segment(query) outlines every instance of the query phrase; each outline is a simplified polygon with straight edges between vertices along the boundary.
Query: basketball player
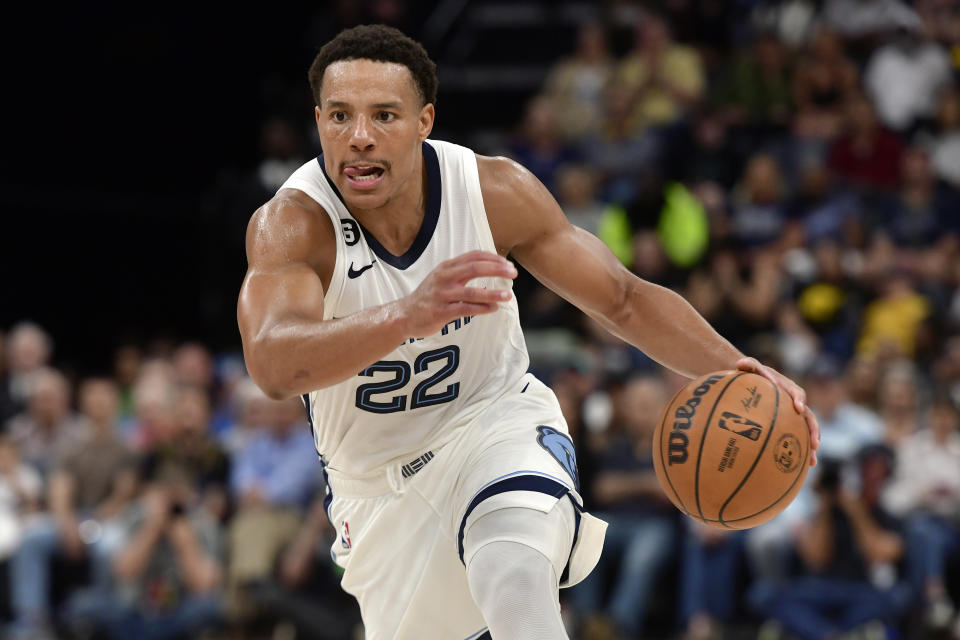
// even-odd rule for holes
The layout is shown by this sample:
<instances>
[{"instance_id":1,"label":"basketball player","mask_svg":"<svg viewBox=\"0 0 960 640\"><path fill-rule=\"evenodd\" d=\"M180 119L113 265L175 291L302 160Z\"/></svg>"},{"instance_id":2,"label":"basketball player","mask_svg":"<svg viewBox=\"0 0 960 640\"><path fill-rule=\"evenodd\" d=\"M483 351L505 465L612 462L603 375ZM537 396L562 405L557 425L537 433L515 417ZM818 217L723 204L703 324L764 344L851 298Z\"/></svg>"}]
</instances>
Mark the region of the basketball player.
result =
<instances>
[{"instance_id":1,"label":"basketball player","mask_svg":"<svg viewBox=\"0 0 960 640\"><path fill-rule=\"evenodd\" d=\"M599 556L605 524L584 512L578 486L575 454L557 401L550 390L531 375L511 285L517 271L508 256L610 330L666 366L687 376L736 367L762 374L784 387L808 420L815 448L818 429L796 384L742 354L719 335L677 294L632 276L597 238L569 224L549 192L526 169L506 159L482 157L458 145L428 139L434 122L437 85L435 66L421 46L390 27L366 26L345 30L321 49L309 72L323 155L301 167L252 218L247 232L248 271L240 294L238 316L249 374L274 399L303 395L328 483L327 512L339 532L331 553L344 572L342 586L359 600L368 639L407 638L446 640L565 638L558 603L558 587L575 584L589 573Z\"/></svg>"}]
</instances>

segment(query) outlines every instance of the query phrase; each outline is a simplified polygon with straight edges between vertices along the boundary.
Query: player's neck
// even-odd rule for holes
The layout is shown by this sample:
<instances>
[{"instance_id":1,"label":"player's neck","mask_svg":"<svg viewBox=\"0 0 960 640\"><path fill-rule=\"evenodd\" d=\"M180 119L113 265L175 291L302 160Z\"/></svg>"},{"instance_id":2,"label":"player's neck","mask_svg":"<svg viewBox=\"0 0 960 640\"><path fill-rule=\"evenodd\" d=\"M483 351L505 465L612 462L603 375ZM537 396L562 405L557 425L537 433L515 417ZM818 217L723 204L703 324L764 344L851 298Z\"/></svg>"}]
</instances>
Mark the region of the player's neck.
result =
<instances>
[{"instance_id":1,"label":"player's neck","mask_svg":"<svg viewBox=\"0 0 960 640\"><path fill-rule=\"evenodd\" d=\"M349 211L363 226L366 230L374 236L386 250L395 255L401 255L407 251L417 237L425 215L428 189L427 174L424 164L425 162L422 158L412 176L397 194L385 202L383 206L373 209L361 209L349 206Z\"/></svg>"}]
</instances>

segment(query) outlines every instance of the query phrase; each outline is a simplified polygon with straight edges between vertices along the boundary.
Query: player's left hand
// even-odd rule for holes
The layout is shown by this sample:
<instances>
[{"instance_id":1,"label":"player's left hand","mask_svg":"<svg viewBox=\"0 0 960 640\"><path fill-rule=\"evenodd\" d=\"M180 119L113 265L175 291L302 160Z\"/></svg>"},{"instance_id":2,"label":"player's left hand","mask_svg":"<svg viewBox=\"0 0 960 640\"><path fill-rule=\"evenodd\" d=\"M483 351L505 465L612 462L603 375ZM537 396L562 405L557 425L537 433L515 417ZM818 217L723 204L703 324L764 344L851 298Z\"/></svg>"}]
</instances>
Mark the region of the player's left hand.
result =
<instances>
[{"instance_id":1,"label":"player's left hand","mask_svg":"<svg viewBox=\"0 0 960 640\"><path fill-rule=\"evenodd\" d=\"M816 451L819 447L820 441L820 430L816 417L806 404L806 393L802 388L790 379L777 371L760 363L756 358L748 357L739 360L736 365L738 370L750 372L763 376L787 392L793 400L795 410L804 417L809 428L811 447L810 466L816 465L817 461Z\"/></svg>"}]
</instances>

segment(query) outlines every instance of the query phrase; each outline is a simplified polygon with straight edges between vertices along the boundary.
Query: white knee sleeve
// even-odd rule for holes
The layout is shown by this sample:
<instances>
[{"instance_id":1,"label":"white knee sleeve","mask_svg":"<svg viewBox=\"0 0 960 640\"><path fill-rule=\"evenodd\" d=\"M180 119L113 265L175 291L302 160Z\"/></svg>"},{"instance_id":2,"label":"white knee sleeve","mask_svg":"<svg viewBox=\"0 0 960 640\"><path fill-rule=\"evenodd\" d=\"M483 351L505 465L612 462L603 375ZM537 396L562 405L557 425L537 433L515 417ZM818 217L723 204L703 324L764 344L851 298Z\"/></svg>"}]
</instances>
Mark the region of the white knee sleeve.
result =
<instances>
[{"instance_id":1,"label":"white knee sleeve","mask_svg":"<svg viewBox=\"0 0 960 640\"><path fill-rule=\"evenodd\" d=\"M561 499L549 513L518 507L500 509L481 516L465 533L464 547L468 581L471 592L486 621L493 640L551 640L567 638L560 615L558 595L558 578L566 565L573 540L573 508L568 499Z\"/></svg>"}]
</instances>

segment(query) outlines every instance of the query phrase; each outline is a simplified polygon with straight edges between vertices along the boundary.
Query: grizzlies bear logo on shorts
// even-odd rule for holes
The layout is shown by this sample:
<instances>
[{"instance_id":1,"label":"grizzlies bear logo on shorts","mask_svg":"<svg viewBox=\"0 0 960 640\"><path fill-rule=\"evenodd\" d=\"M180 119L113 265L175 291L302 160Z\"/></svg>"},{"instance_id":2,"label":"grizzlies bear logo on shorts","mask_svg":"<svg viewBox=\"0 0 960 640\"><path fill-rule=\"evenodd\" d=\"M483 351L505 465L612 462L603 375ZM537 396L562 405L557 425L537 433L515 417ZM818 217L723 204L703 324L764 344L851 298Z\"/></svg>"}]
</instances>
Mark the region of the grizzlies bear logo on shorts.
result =
<instances>
[{"instance_id":1,"label":"grizzlies bear logo on shorts","mask_svg":"<svg viewBox=\"0 0 960 640\"><path fill-rule=\"evenodd\" d=\"M576 455L571 439L566 435L549 426L541 425L537 427L538 435L538 443L556 459L573 480L575 489L579 492L579 484L577 468Z\"/></svg>"}]
</instances>

